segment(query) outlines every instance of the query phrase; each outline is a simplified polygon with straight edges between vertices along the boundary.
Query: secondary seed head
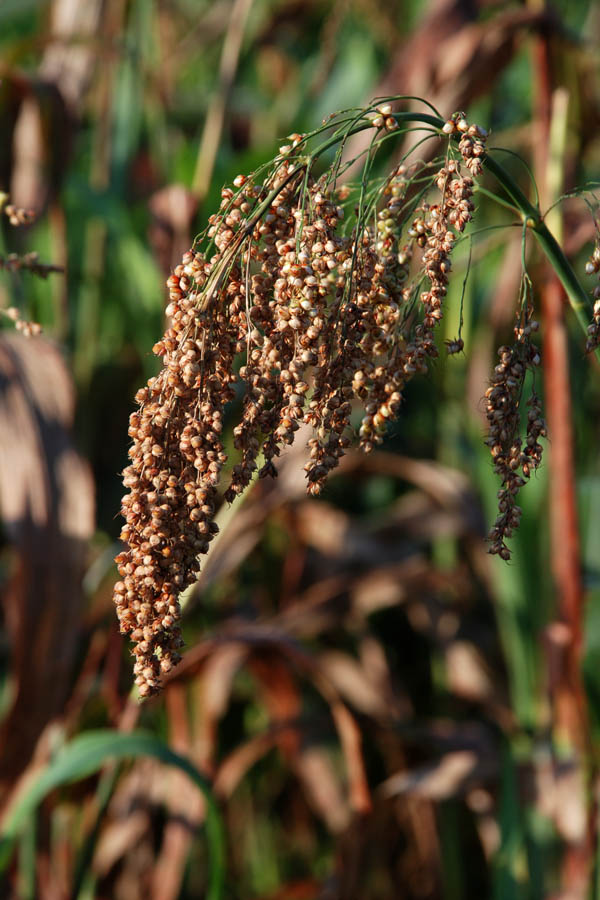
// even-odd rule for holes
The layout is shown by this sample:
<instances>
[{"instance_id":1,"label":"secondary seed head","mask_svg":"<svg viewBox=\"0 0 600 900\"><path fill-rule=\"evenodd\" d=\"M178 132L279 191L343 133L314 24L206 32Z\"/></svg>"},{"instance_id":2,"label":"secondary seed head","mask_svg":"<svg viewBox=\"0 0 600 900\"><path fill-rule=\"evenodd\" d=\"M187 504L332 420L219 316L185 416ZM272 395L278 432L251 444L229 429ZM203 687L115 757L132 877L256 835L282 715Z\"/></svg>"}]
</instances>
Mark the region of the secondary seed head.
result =
<instances>
[{"instance_id":1,"label":"secondary seed head","mask_svg":"<svg viewBox=\"0 0 600 900\"><path fill-rule=\"evenodd\" d=\"M315 182L301 165L286 158L304 136L292 134L262 184L242 174L221 193L220 210L210 217L203 244L187 252L168 280L168 327L154 348L163 368L136 396L139 407L130 417L130 462L123 475L127 492L122 501L124 551L117 556L120 578L113 593L122 630L135 642L135 679L142 697L158 691L161 677L180 660L179 593L197 578L200 560L218 529L213 518L220 501L218 485L228 462L222 439L224 419L237 382L244 390L240 419L233 428L233 445L238 457L228 469L224 500L233 501L255 476L276 475L276 458L303 425L312 426L306 472L308 493L317 495L353 440L352 417L356 407L363 411L358 431L359 446L367 453L382 441L387 425L399 414L404 386L417 373L424 373L438 352L433 331L442 317L455 241L473 217L473 179L480 171L485 136L458 112L452 119L452 130L462 134L456 155L450 154L432 178L425 164L397 167L382 188L375 224L360 208L354 229L342 225L345 200L351 205L351 188L338 190L327 175ZM431 195L415 209L411 189L414 179L430 178ZM386 103L372 118L374 128L396 129L397 123ZM512 392L504 375L496 387ZM450 347L455 353L463 343L457 339ZM535 447L526 458L535 466Z\"/></svg>"}]
</instances>

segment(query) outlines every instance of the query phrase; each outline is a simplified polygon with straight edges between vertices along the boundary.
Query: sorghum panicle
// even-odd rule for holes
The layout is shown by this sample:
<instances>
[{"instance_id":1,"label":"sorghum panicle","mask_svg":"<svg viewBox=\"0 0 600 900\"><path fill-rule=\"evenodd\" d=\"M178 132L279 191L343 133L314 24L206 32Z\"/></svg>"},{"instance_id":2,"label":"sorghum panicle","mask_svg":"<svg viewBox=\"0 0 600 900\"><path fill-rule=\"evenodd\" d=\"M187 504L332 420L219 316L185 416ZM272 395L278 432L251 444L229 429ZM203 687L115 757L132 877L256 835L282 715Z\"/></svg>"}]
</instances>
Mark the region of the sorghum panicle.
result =
<instances>
[{"instance_id":1,"label":"sorghum panicle","mask_svg":"<svg viewBox=\"0 0 600 900\"><path fill-rule=\"evenodd\" d=\"M161 677L180 659L179 594L198 577L200 555L206 553L217 530L214 517L219 500L217 486L227 460L221 437L226 408L242 385L241 417L232 434L238 457L231 468L224 498L230 502L245 489L257 471L260 476L276 474L275 460L283 447L292 443L301 424L312 426L306 475L309 493L316 495L352 441L351 415L356 404L364 407L358 443L367 452L381 442L387 423L398 415L406 383L438 354L433 332L442 317L455 241L473 216L473 178L480 174L485 134L458 113L450 122L460 136L456 158L449 155L430 181L438 196L416 208L410 197L413 179L428 172L425 164L398 167L386 181L375 222L359 218L353 230L344 228L344 208L338 204L350 191L337 192L326 176L316 181L287 158L303 138L295 134L281 150L272 174L260 185L240 174L222 193L220 212L210 218L207 239L214 255L191 249L169 279L168 329L153 351L162 358L163 368L136 396L140 408L130 416L131 460L123 475L127 492L122 501L124 550L117 558L121 578L114 590L121 628L135 643L135 679L142 697L158 691ZM398 125L386 105L377 112L372 126L390 133Z\"/></svg>"},{"instance_id":2,"label":"sorghum panicle","mask_svg":"<svg viewBox=\"0 0 600 900\"><path fill-rule=\"evenodd\" d=\"M506 543L519 524L522 512L516 502L517 494L529 478L533 470L540 466L543 450L538 438L547 436L546 426L541 413L541 404L534 389L526 404L528 408L526 428L525 447L521 435L522 397L527 369L534 370L540 365L539 351L531 340L531 334L538 330L538 323L534 320L528 320L523 324L518 324L515 329L515 340L513 346L503 346L498 349L499 360L486 393L486 413L489 424L487 442L494 462L494 471L501 476L502 486L498 494L499 515L488 536L490 554L497 554L504 560L510 559L511 553Z\"/></svg>"}]
</instances>

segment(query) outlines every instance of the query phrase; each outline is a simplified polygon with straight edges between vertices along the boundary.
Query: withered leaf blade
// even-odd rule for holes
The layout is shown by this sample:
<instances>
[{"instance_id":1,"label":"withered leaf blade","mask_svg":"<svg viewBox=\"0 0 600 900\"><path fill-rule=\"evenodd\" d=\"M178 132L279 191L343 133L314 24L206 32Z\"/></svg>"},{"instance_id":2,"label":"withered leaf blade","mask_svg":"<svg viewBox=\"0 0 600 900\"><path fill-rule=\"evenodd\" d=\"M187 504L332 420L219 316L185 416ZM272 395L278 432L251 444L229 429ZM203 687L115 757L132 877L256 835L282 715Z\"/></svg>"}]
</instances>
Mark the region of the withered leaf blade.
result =
<instances>
[{"instance_id":1,"label":"withered leaf blade","mask_svg":"<svg viewBox=\"0 0 600 900\"><path fill-rule=\"evenodd\" d=\"M82 578L87 542L94 528L94 491L90 469L74 448L70 432L75 405L71 381L60 355L48 341L0 335L0 500L4 531L14 548L15 557L12 577L3 590L2 597L12 657L12 697L6 717L0 726L0 806L6 801L11 785L24 769L45 726L60 712L67 696L79 634L77 625L82 613Z\"/></svg>"}]
</instances>

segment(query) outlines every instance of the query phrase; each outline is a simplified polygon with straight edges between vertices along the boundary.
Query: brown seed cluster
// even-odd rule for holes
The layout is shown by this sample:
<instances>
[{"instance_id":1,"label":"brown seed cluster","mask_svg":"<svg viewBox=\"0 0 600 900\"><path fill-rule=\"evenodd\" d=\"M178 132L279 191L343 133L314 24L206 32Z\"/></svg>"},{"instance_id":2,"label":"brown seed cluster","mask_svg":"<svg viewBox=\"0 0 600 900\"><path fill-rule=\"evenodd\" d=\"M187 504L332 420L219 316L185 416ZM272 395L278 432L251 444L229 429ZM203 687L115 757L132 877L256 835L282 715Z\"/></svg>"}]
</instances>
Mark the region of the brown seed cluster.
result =
<instances>
[{"instance_id":1,"label":"brown seed cluster","mask_svg":"<svg viewBox=\"0 0 600 900\"><path fill-rule=\"evenodd\" d=\"M389 132L398 129L398 123L392 113L392 104L386 103L377 107L375 111L367 115L372 121L373 127L379 129L384 129Z\"/></svg>"},{"instance_id":2,"label":"brown seed cluster","mask_svg":"<svg viewBox=\"0 0 600 900\"><path fill-rule=\"evenodd\" d=\"M30 225L35 219L35 210L22 208L8 202L10 198L8 194L4 192L0 192L0 211L6 215L11 225L16 226Z\"/></svg>"},{"instance_id":3,"label":"brown seed cluster","mask_svg":"<svg viewBox=\"0 0 600 900\"><path fill-rule=\"evenodd\" d=\"M34 210L17 207L13 204L9 204L4 207L3 211L8 218L11 225L17 226L30 225L35 219L35 214Z\"/></svg>"},{"instance_id":4,"label":"brown seed cluster","mask_svg":"<svg viewBox=\"0 0 600 900\"><path fill-rule=\"evenodd\" d=\"M538 438L547 436L546 426L542 417L540 401L534 389L526 404L528 408L525 441L525 446L521 435L521 421L523 392L527 369L535 370L540 364L539 352L531 340L531 335L539 329L536 320L527 319L524 324L519 324L515 329L515 343L511 346L503 346L498 349L499 361L486 394L486 412L489 425L489 433L486 441L494 461L494 469L501 477L502 487L498 493L499 515L488 536L490 554L497 554L504 560L510 559L511 552L506 543L520 523L522 510L515 502L519 491L531 474L541 464L542 448Z\"/></svg>"},{"instance_id":5,"label":"brown seed cluster","mask_svg":"<svg viewBox=\"0 0 600 900\"><path fill-rule=\"evenodd\" d=\"M460 134L459 151L467 167L474 177L480 176L483 168L483 158L485 154L485 144L487 137L487 132L476 124L468 124L464 112L456 112L445 124L443 130L447 135Z\"/></svg>"},{"instance_id":6,"label":"brown seed cluster","mask_svg":"<svg viewBox=\"0 0 600 900\"><path fill-rule=\"evenodd\" d=\"M218 530L213 519L219 500L217 487L227 460L221 436L226 408L236 398L240 417L232 432L237 457L226 469L225 501L233 501L256 476L276 475L276 458L303 424L312 426L306 472L308 492L317 495L353 439L353 411L362 406L358 443L367 452L382 440L387 423L398 415L405 384L438 354L433 331L442 317L454 243L473 215L473 160L481 159L482 133L468 125L455 158L448 157L432 178L424 164L396 168L383 187L375 215L358 206L354 228L346 226L340 198L352 205L351 191L337 192L326 176L316 182L294 153L303 136L292 134L262 184L240 175L222 192L221 209L210 220L202 247L188 252L169 279L168 331L153 349L162 359L162 369L136 396L139 406L130 419L131 461L125 472L123 551L117 558L121 578L114 590L121 630L135 642L135 679L142 697L158 691L161 678L180 659L179 593L196 579L201 556ZM430 178L430 201L419 200L413 184L417 176ZM393 131L387 107L375 127Z\"/></svg>"},{"instance_id":7,"label":"brown seed cluster","mask_svg":"<svg viewBox=\"0 0 600 900\"><path fill-rule=\"evenodd\" d=\"M588 336L585 349L586 353L590 353L597 349L600 345L600 284L594 288L593 295L594 303L592 320L587 330ZM586 265L586 274L590 275L597 274L600 270L600 246L597 245Z\"/></svg>"},{"instance_id":8,"label":"brown seed cluster","mask_svg":"<svg viewBox=\"0 0 600 900\"><path fill-rule=\"evenodd\" d=\"M15 307L10 307L0 310L0 312L14 324L15 329L25 337L30 337L39 335L42 331L42 326L38 323L24 319L19 309Z\"/></svg>"}]
</instances>

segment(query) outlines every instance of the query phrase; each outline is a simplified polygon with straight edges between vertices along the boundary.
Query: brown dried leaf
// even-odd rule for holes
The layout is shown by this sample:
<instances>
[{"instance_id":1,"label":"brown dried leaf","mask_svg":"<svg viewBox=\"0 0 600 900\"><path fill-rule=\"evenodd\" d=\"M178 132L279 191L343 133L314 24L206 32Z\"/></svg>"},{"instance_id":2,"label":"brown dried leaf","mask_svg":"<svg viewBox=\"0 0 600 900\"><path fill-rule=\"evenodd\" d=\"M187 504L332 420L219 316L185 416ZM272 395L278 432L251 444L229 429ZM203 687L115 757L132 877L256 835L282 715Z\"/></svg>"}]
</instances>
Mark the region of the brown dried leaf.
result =
<instances>
[{"instance_id":1,"label":"brown dried leaf","mask_svg":"<svg viewBox=\"0 0 600 900\"><path fill-rule=\"evenodd\" d=\"M106 874L127 852L130 848L134 846L147 831L149 823L148 813L144 810L132 810L128 815L104 827L97 843L94 856L94 872L101 876Z\"/></svg>"},{"instance_id":2,"label":"brown dried leaf","mask_svg":"<svg viewBox=\"0 0 600 900\"><path fill-rule=\"evenodd\" d=\"M390 718L392 711L389 706L389 698L381 693L378 685L371 683L368 674L360 663L347 654L339 651L330 651L319 655L319 663L321 667L343 697L350 702L355 709L376 718L385 720Z\"/></svg>"},{"instance_id":3,"label":"brown dried leaf","mask_svg":"<svg viewBox=\"0 0 600 900\"><path fill-rule=\"evenodd\" d=\"M428 764L412 770L394 775L385 781L379 788L378 793L388 798L404 794L413 794L432 800L443 800L462 794L479 782L495 773L496 769L496 762L487 758L481 758L473 750L461 750L446 754L436 763Z\"/></svg>"},{"instance_id":4,"label":"brown dried leaf","mask_svg":"<svg viewBox=\"0 0 600 900\"><path fill-rule=\"evenodd\" d=\"M292 637L274 625L239 623L232 622L210 641L206 641L186 653L182 661L172 675L167 676L166 683L172 680L186 679L195 674L215 648L224 644L239 644L259 653L276 652L290 665L309 678L327 702L339 737L346 764L351 803L355 812L364 813L370 809L371 800L361 747L361 733L357 723L336 689L312 655L300 647Z\"/></svg>"},{"instance_id":5,"label":"brown dried leaf","mask_svg":"<svg viewBox=\"0 0 600 900\"><path fill-rule=\"evenodd\" d=\"M152 900L174 900L179 896L188 854L193 837L193 824L201 822L204 815L204 802L199 790L190 790L189 781L183 772L172 771L168 773L169 788L167 801L170 817L165 826L161 849L157 854L152 877ZM169 721L170 746L185 756L190 756L190 735L185 686L173 682L165 693L165 706Z\"/></svg>"},{"instance_id":6,"label":"brown dried leaf","mask_svg":"<svg viewBox=\"0 0 600 900\"><path fill-rule=\"evenodd\" d=\"M39 70L41 78L56 85L73 112L78 112L87 89L95 66L98 60L98 49L94 42L100 25L103 8L102 0L86 0L85 4L77 0L54 0L51 6L50 36Z\"/></svg>"},{"instance_id":7,"label":"brown dried leaf","mask_svg":"<svg viewBox=\"0 0 600 900\"><path fill-rule=\"evenodd\" d=\"M480 702L489 701L496 697L498 688L496 682L497 674L492 671L482 652L473 643L463 640L454 640L449 643L445 650L446 671L448 680L448 687L455 693L470 700Z\"/></svg>"},{"instance_id":8,"label":"brown dried leaf","mask_svg":"<svg viewBox=\"0 0 600 900\"><path fill-rule=\"evenodd\" d=\"M274 747L281 736L288 733L295 734L297 726L290 724L281 724L251 738L233 751L225 758L219 767L213 782L213 790L220 796L227 798L234 792L237 786L253 765Z\"/></svg>"},{"instance_id":9,"label":"brown dried leaf","mask_svg":"<svg viewBox=\"0 0 600 900\"><path fill-rule=\"evenodd\" d=\"M273 654L264 653L259 656L255 655L250 658L249 663L250 670L258 681L265 701L265 705L274 723L279 724L295 719L301 714L301 700L296 681L285 662ZM299 751L299 745L297 735L292 731L286 731L282 735L279 746L283 754L289 759L293 759Z\"/></svg>"},{"instance_id":10,"label":"brown dried leaf","mask_svg":"<svg viewBox=\"0 0 600 900\"><path fill-rule=\"evenodd\" d=\"M313 745L305 748L299 755L295 763L294 768L304 785L307 800L315 810L326 823L330 831L335 834L344 831L349 825L351 818L351 811L339 780L329 755L321 748Z\"/></svg>"},{"instance_id":11,"label":"brown dried leaf","mask_svg":"<svg viewBox=\"0 0 600 900\"><path fill-rule=\"evenodd\" d=\"M417 29L412 32L409 40L400 45L388 71L371 93L380 97L401 94L424 97L446 117L458 109L467 109L473 100L485 93L511 61L522 35L534 27L555 28L555 17L543 10L520 9L503 11L483 22L472 22L476 14L476 6L455 0L439 0L430 4ZM371 137L366 130L348 141L345 152L346 160L356 159L368 145ZM437 145L432 143L419 151L422 157L432 153ZM413 107L423 110L423 104L415 102ZM352 177L353 167L346 172L347 177Z\"/></svg>"},{"instance_id":12,"label":"brown dried leaf","mask_svg":"<svg viewBox=\"0 0 600 900\"><path fill-rule=\"evenodd\" d=\"M248 657L248 649L241 644L225 644L211 647L202 663L192 689L195 702L194 713L194 735L191 745L194 758L199 766L206 772L212 772L215 765L215 756L219 722L228 709L235 676Z\"/></svg>"},{"instance_id":13,"label":"brown dried leaf","mask_svg":"<svg viewBox=\"0 0 600 900\"><path fill-rule=\"evenodd\" d=\"M29 760L37 740L44 727L62 710L70 685L82 611L81 580L86 557L86 546L94 526L94 489L89 467L75 450L70 437L74 403L72 385L62 360L50 342L0 335L0 497L5 531L15 550L15 573L4 592L6 625L12 647L12 700L0 731L0 805Z\"/></svg>"},{"instance_id":14,"label":"brown dried leaf","mask_svg":"<svg viewBox=\"0 0 600 900\"><path fill-rule=\"evenodd\" d=\"M350 818L350 810L341 785L332 765L330 758L324 750L314 745L308 745L295 754L293 760L293 769L299 779L303 782L308 800L315 811L326 823L332 833L338 833L348 826ZM239 783L253 765L274 747L283 742L289 741L299 743L301 723L289 722L274 726L267 731L250 739L230 754L221 765L213 784L215 792L224 797L230 797Z\"/></svg>"}]
</instances>

